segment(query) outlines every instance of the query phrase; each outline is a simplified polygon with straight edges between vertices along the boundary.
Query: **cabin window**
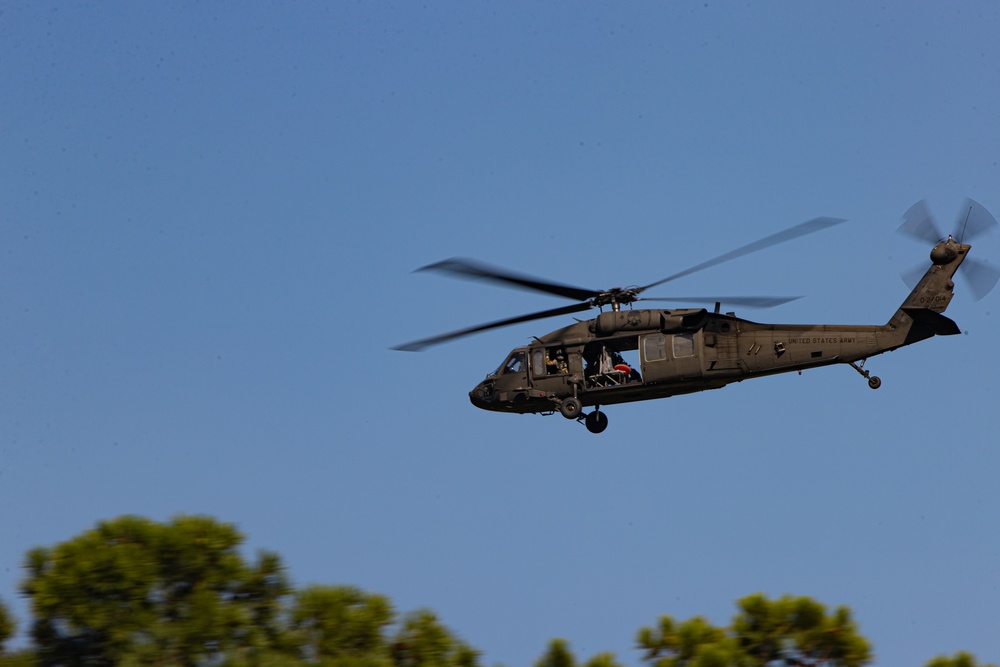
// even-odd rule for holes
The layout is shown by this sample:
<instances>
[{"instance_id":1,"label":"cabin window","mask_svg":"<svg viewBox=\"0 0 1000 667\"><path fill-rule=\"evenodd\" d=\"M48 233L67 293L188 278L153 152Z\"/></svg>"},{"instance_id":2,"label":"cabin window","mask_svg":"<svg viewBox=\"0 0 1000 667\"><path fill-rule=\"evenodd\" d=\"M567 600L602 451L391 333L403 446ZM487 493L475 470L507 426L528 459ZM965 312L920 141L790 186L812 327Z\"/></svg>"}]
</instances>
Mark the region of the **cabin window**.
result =
<instances>
[{"instance_id":1,"label":"cabin window","mask_svg":"<svg viewBox=\"0 0 1000 667\"><path fill-rule=\"evenodd\" d=\"M543 376L545 373L545 362L544 364L545 351L541 349L535 349L532 354L532 372L534 376Z\"/></svg>"},{"instance_id":2,"label":"cabin window","mask_svg":"<svg viewBox=\"0 0 1000 667\"><path fill-rule=\"evenodd\" d=\"M663 335L647 335L643 340L643 354L647 362L661 361L667 359L666 350L666 337Z\"/></svg>"},{"instance_id":3,"label":"cabin window","mask_svg":"<svg viewBox=\"0 0 1000 667\"><path fill-rule=\"evenodd\" d=\"M547 375L552 375L567 374L569 371L567 352L561 347L552 347L543 349L535 349L532 353L532 370L535 377L541 377Z\"/></svg>"},{"instance_id":4,"label":"cabin window","mask_svg":"<svg viewBox=\"0 0 1000 667\"><path fill-rule=\"evenodd\" d=\"M673 336L673 354L674 358L692 357L695 353L693 334L677 334Z\"/></svg>"}]
</instances>

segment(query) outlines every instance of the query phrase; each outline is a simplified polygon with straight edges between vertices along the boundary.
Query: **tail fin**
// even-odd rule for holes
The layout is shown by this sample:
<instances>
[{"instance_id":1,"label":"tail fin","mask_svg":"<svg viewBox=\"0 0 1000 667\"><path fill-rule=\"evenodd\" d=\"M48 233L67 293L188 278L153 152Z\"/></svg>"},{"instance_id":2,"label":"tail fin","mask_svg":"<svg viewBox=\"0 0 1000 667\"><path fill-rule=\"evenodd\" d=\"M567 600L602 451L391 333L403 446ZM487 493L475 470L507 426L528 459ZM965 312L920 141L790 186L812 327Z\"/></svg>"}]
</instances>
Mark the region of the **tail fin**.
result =
<instances>
[{"instance_id":1,"label":"tail fin","mask_svg":"<svg viewBox=\"0 0 1000 667\"><path fill-rule=\"evenodd\" d=\"M890 332L893 338L898 337L898 344L891 347L905 345L937 335L952 335L961 333L956 323L942 314L947 308L953 298L954 274L965 259L971 246L959 243L950 238L940 243L931 252L932 265L917 284L886 326L886 333Z\"/></svg>"}]
</instances>

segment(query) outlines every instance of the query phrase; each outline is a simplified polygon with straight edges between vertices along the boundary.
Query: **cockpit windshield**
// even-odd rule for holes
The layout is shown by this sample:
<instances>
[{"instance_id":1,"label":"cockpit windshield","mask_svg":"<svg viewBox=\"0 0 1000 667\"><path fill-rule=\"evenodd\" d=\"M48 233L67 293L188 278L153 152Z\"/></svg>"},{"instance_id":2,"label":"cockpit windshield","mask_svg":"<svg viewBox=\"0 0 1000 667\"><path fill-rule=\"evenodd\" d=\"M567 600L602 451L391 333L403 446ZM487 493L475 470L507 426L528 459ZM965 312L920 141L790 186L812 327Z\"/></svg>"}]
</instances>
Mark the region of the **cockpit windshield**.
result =
<instances>
[{"instance_id":1,"label":"cockpit windshield","mask_svg":"<svg viewBox=\"0 0 1000 667\"><path fill-rule=\"evenodd\" d=\"M510 373L518 373L525 370L526 356L524 350L518 350L511 353L507 359L495 372L491 374L492 376Z\"/></svg>"}]
</instances>

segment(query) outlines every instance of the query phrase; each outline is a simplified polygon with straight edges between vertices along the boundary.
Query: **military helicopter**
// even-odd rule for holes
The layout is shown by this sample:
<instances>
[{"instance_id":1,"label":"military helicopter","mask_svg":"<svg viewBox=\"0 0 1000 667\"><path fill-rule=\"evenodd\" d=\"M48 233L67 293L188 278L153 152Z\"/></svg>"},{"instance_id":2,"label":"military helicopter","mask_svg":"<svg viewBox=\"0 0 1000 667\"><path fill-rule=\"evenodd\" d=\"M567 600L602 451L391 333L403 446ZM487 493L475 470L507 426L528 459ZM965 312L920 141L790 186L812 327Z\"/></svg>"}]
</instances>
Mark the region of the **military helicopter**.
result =
<instances>
[{"instance_id":1,"label":"military helicopter","mask_svg":"<svg viewBox=\"0 0 1000 667\"><path fill-rule=\"evenodd\" d=\"M743 256L845 222L835 218L817 218L799 224L644 286L593 290L548 281L466 259L452 258L419 268L462 278L484 280L573 299L573 304L475 326L401 345L394 349L414 351L490 329L597 308L601 311L594 319L579 321L551 332L511 351L503 363L468 393L475 407L499 412L555 414L583 423L591 433L602 433L609 423L602 406L699 392L758 377L837 364L849 365L877 390L882 381L863 367L867 358L936 336L961 333L955 322L943 315L953 296L953 276L964 262L973 297L980 299L997 284L1000 270L967 257L971 246L966 241L997 228L997 222L983 206L967 198L953 233L943 238L923 200L907 210L898 231L932 244L930 268L922 266L909 295L885 325L761 324L720 312L722 303L754 307L773 307L800 297L711 297L655 298L641 296L646 290ZM714 303L714 308L632 309L638 301L669 301L679 303ZM637 356L638 364L627 362L624 355Z\"/></svg>"}]
</instances>

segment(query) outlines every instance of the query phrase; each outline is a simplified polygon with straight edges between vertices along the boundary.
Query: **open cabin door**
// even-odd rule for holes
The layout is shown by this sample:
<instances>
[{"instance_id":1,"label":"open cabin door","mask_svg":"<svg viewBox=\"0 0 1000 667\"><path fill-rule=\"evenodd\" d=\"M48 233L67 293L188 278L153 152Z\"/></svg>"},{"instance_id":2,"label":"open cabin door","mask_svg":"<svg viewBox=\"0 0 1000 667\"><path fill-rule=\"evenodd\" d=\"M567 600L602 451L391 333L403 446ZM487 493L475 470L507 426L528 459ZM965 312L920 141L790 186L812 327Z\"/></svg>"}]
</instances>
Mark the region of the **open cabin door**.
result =
<instances>
[{"instance_id":1,"label":"open cabin door","mask_svg":"<svg viewBox=\"0 0 1000 667\"><path fill-rule=\"evenodd\" d=\"M701 331L687 333L667 334L658 333L642 336L640 342L640 354L643 377L647 383L677 380L701 376L702 372L699 351L701 347Z\"/></svg>"}]
</instances>

